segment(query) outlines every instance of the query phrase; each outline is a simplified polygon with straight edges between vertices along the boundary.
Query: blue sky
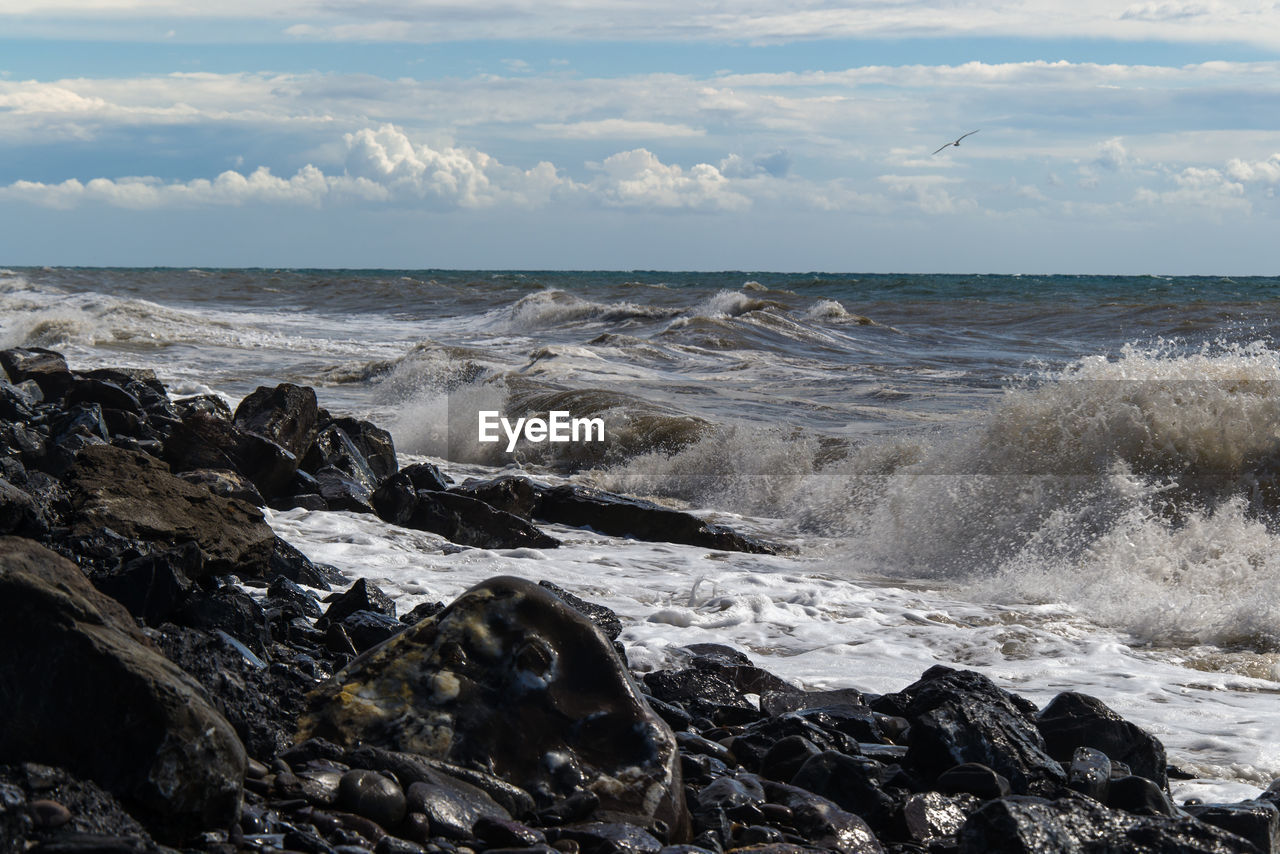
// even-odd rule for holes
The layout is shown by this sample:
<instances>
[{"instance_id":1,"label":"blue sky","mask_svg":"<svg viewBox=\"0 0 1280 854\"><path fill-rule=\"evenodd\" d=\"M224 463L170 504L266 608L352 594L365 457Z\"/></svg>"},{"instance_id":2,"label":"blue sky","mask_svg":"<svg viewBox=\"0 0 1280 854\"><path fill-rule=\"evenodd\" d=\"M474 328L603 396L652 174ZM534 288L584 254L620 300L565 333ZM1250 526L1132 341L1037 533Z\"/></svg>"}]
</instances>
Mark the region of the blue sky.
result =
<instances>
[{"instance_id":1,"label":"blue sky","mask_svg":"<svg viewBox=\"0 0 1280 854\"><path fill-rule=\"evenodd\" d=\"M377 0L342 2L226 0L216 11L170 0L0 0L0 265L298 266L1280 274L1280 6L1270 0L1082 0L1069 6L1050 0L798 0L622 3L597 0ZM976 128L960 147L936 148Z\"/></svg>"}]
</instances>

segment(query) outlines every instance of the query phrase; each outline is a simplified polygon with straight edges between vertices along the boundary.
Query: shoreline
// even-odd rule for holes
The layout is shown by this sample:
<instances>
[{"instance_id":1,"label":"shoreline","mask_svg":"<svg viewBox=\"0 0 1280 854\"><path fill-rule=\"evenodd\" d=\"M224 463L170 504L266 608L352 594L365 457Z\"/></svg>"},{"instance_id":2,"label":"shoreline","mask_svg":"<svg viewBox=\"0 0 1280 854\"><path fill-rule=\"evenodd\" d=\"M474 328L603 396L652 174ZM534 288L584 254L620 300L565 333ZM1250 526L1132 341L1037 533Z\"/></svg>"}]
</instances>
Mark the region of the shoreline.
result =
<instances>
[{"instance_id":1,"label":"shoreline","mask_svg":"<svg viewBox=\"0 0 1280 854\"><path fill-rule=\"evenodd\" d=\"M772 545L645 502L576 487L548 489L519 477L451 485L433 465L399 467L389 435L371 423L328 416L305 386L261 387L233 413L211 396L172 401L155 376L136 371L71 371L57 353L33 349L4 351L4 513L3 582L23 597L9 602L11 621L39 602L112 630L112 663L144 657L148 683L185 693L218 737L213 762L169 738L183 715L158 700L160 746L138 746L131 769L71 755L72 775L31 769L69 760L39 713L54 704L37 675L76 662L77 656L18 661L21 644L6 644L7 705L30 711L36 748L12 745L1 755L8 796L0 832L45 851L73 850L74 834L115 837L116 850L156 850L150 838L189 851L287 850L404 852L460 850L657 851L665 846L790 851L789 845L843 851L1020 850L1018 839L1051 825L1084 850L1142 850L1140 839L1158 838L1189 851L1266 851L1224 831L1231 827L1258 841L1280 833L1279 792L1237 806L1174 805L1159 743L1095 701L1062 701L1076 734L1051 750L1046 713L974 672L934 668L894 695L800 691L727 647L690 650L683 667L636 676L614 652L616 616L565 591L502 587L398 614L388 597L361 579L323 603L315 593L350 581L281 541L262 520L261 505L350 510L440 534L462 547L553 548L538 519L649 539L675 536L700 547L771 553ZM381 687L367 698L347 685L405 685L414 713L455 735L464 731L450 703L485 699L484 718L538 746L522 771L494 774L520 743L455 756L443 736L424 739L386 726ZM463 658L474 673L444 654L449 643L476 644L472 625L496 620L514 640L494 651L482 643ZM558 666L590 649L582 668L615 689L581 708L582 678ZM193 769L177 803L155 781L156 758ZM413 678L368 668L417 637ZM293 743L300 717L328 709L327 740ZM1107 750L1147 749L1144 770L1087 742L1093 731L1113 731ZM318 698L371 701L363 714L333 714ZM485 597L533 603L518 614L491 614ZM627 759L627 734L644 730L643 763ZM66 564L29 545L38 541L76 562ZM622 715L598 734L583 723ZM48 591L75 589L74 605ZM525 704L506 709L514 685Z\"/></svg>"}]
</instances>

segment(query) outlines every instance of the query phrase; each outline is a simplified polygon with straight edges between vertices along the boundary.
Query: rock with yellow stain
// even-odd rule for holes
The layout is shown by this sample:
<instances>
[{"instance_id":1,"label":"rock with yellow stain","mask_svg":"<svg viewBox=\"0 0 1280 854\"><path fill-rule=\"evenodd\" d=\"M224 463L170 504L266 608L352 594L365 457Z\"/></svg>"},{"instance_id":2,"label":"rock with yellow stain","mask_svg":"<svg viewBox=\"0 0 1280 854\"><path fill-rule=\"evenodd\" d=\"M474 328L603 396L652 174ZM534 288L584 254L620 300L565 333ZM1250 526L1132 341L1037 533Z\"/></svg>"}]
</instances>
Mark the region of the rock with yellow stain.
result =
<instances>
[{"instance_id":1,"label":"rock with yellow stain","mask_svg":"<svg viewBox=\"0 0 1280 854\"><path fill-rule=\"evenodd\" d=\"M523 579L501 576L476 585L435 616L363 654L311 695L308 712L300 721L299 739L318 736L349 747L364 744L440 759L492 774L528 791L542 808L579 790L590 790L600 799L601 809L666 823L672 841L686 838L689 824L675 739L667 725L650 709L610 643L588 619L544 588Z\"/></svg>"}]
</instances>

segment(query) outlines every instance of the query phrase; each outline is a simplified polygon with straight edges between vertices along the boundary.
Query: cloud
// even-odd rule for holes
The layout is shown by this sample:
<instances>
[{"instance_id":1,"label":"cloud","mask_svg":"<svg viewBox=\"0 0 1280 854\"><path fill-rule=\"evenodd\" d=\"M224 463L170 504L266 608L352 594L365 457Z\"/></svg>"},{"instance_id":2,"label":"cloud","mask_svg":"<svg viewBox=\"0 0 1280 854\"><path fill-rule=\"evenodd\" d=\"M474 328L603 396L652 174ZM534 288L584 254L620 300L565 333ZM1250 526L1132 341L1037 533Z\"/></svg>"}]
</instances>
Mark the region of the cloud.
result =
<instances>
[{"instance_id":1,"label":"cloud","mask_svg":"<svg viewBox=\"0 0 1280 854\"><path fill-rule=\"evenodd\" d=\"M1099 146L1098 155L1094 161L1096 165L1106 169L1115 171L1126 167L1129 163L1129 155L1120 137L1114 137L1106 141Z\"/></svg>"},{"instance_id":2,"label":"cloud","mask_svg":"<svg viewBox=\"0 0 1280 854\"><path fill-rule=\"evenodd\" d=\"M705 136L705 131L685 125L660 122L612 118L600 120L575 122L571 123L538 123L534 125L536 129L561 138L570 139L586 139L619 138L629 139L650 138L656 139L698 137Z\"/></svg>"},{"instance_id":3,"label":"cloud","mask_svg":"<svg viewBox=\"0 0 1280 854\"><path fill-rule=\"evenodd\" d=\"M714 166L704 163L696 164L687 171L676 165L666 165L644 148L611 155L596 167L601 175L592 185L607 204L624 207L680 208L698 210L741 210L750 206L750 199L730 189L729 180Z\"/></svg>"},{"instance_id":4,"label":"cloud","mask_svg":"<svg viewBox=\"0 0 1280 854\"><path fill-rule=\"evenodd\" d=\"M1264 160L1249 162L1236 158L1231 159L1226 165L1226 174L1235 181L1249 183L1280 184L1280 153L1275 153Z\"/></svg>"},{"instance_id":5,"label":"cloud","mask_svg":"<svg viewBox=\"0 0 1280 854\"><path fill-rule=\"evenodd\" d=\"M785 150L778 150L764 154L760 154L748 159L734 153L720 162L719 171L728 178L745 178L763 175L781 178L788 174L792 166L791 154Z\"/></svg>"},{"instance_id":6,"label":"cloud","mask_svg":"<svg viewBox=\"0 0 1280 854\"><path fill-rule=\"evenodd\" d=\"M936 215L960 213L971 213L978 210L978 205L974 200L954 197L946 188L947 185L960 183L960 179L937 175L883 175L878 178L895 195L909 199L924 213Z\"/></svg>"},{"instance_id":7,"label":"cloud","mask_svg":"<svg viewBox=\"0 0 1280 854\"><path fill-rule=\"evenodd\" d=\"M1134 199L1141 204L1160 206L1165 212L1183 216L1191 215L1198 210L1207 211L1213 218L1220 218L1227 214L1244 215L1252 210L1251 202L1245 197L1245 188L1222 171L1214 168L1196 167L1187 167L1171 176L1175 187L1164 191L1139 188Z\"/></svg>"}]
</instances>

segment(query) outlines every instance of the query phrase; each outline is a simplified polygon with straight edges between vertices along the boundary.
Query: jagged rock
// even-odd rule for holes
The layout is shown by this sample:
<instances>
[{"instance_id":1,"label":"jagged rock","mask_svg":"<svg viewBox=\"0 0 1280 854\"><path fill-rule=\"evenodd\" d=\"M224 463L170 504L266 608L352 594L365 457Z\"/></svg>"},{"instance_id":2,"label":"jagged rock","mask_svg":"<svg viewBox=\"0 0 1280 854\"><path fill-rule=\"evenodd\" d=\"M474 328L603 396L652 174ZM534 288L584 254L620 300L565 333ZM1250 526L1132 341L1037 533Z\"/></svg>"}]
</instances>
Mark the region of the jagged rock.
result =
<instances>
[{"instance_id":1,"label":"jagged rock","mask_svg":"<svg viewBox=\"0 0 1280 854\"><path fill-rule=\"evenodd\" d=\"M1122 810L1137 815L1161 815L1172 816L1178 814L1178 810L1166 793L1153 781L1145 777L1134 775L1114 777L1108 783L1105 803L1109 807Z\"/></svg>"},{"instance_id":2,"label":"jagged rock","mask_svg":"<svg viewBox=\"0 0 1280 854\"><path fill-rule=\"evenodd\" d=\"M488 771L525 789L546 806L583 786L595 790L604 808L665 821L676 839L687 838L688 826L675 741L670 729L650 710L607 640L585 617L533 582L502 576L475 586L442 611L360 657L312 696L310 713L300 721L300 737L317 736L346 745L358 742L410 752Z\"/></svg>"},{"instance_id":3,"label":"jagged rock","mask_svg":"<svg viewBox=\"0 0 1280 854\"><path fill-rule=\"evenodd\" d=\"M908 763L932 779L956 764L975 762L988 766L1007 779L1015 793L1053 795L1067 783L1061 765L1048 754L1034 718L1034 705L1001 689L981 674L938 666L930 668L917 682L895 695L884 695L877 704L881 712L899 708L910 722Z\"/></svg>"},{"instance_id":4,"label":"jagged rock","mask_svg":"<svg viewBox=\"0 0 1280 854\"><path fill-rule=\"evenodd\" d=\"M259 435L286 449L296 458L301 459L315 439L319 414L315 393L313 389L283 382L273 388L259 387L242 401L236 410L233 419L235 425L242 430Z\"/></svg>"},{"instance_id":5,"label":"jagged rock","mask_svg":"<svg viewBox=\"0 0 1280 854\"><path fill-rule=\"evenodd\" d=\"M374 485L397 472L398 464L393 440L389 432L367 421L346 417L332 419L331 424L342 431L359 452L363 460L375 478ZM416 488L429 488L424 485Z\"/></svg>"},{"instance_id":6,"label":"jagged rock","mask_svg":"<svg viewBox=\"0 0 1280 854\"><path fill-rule=\"evenodd\" d=\"M297 458L290 451L266 437L241 430L231 423L214 416L196 412L174 425L164 441L163 456L175 472L208 469L231 469L249 479L264 498L269 500L287 494L297 471Z\"/></svg>"},{"instance_id":7,"label":"jagged rock","mask_svg":"<svg viewBox=\"0 0 1280 854\"><path fill-rule=\"evenodd\" d=\"M228 586L214 591L194 590L172 616L176 624L212 633L222 631L239 641L259 656L264 655L270 643L270 636L265 611L255 599L232 586Z\"/></svg>"},{"instance_id":8,"label":"jagged rock","mask_svg":"<svg viewBox=\"0 0 1280 854\"><path fill-rule=\"evenodd\" d=\"M1109 809L1082 795L1072 793L1055 801L1026 796L1012 796L987 802L969 817L959 834L958 854L1044 854L1048 852L1080 852L1084 854L1109 854L1113 852L1133 852L1139 854L1247 854L1258 850L1243 838L1191 818L1141 817Z\"/></svg>"},{"instance_id":9,"label":"jagged rock","mask_svg":"<svg viewBox=\"0 0 1280 854\"><path fill-rule=\"evenodd\" d=\"M233 412L221 397L211 394L207 394L181 398L173 401L173 405L180 418L184 419L193 414L199 413L230 422L233 418Z\"/></svg>"},{"instance_id":10,"label":"jagged rock","mask_svg":"<svg viewBox=\"0 0 1280 854\"><path fill-rule=\"evenodd\" d=\"M560 541L543 533L523 519L496 509L479 500L449 492L411 489L411 478L406 469L387 479L372 496L373 505L381 518L394 524L435 533L459 544L487 548L552 548L560 545Z\"/></svg>"},{"instance_id":11,"label":"jagged rock","mask_svg":"<svg viewBox=\"0 0 1280 854\"><path fill-rule=\"evenodd\" d=\"M72 379L63 396L63 405L68 407L77 403L96 404L103 410L112 409L133 413L140 416L145 412L137 397L117 383L99 379L81 377Z\"/></svg>"},{"instance_id":12,"label":"jagged rock","mask_svg":"<svg viewBox=\"0 0 1280 854\"><path fill-rule=\"evenodd\" d=\"M13 421L30 421L34 416L34 409L38 402L29 395L20 387L0 379L0 420Z\"/></svg>"},{"instance_id":13,"label":"jagged rock","mask_svg":"<svg viewBox=\"0 0 1280 854\"><path fill-rule=\"evenodd\" d=\"M365 610L358 610L345 616L339 624L357 652L362 652L388 640L406 629L406 624L391 616Z\"/></svg>"},{"instance_id":14,"label":"jagged rock","mask_svg":"<svg viewBox=\"0 0 1280 854\"><path fill-rule=\"evenodd\" d=\"M714 719L718 713L722 721L737 716L746 721L755 720L760 715L751 702L730 681L719 674L703 669L690 667L678 670L663 670L646 673L643 678L649 693L661 700L684 708L693 715Z\"/></svg>"},{"instance_id":15,"label":"jagged rock","mask_svg":"<svg viewBox=\"0 0 1280 854\"><path fill-rule=\"evenodd\" d=\"M883 827L897 807L893 798L883 790L893 771L873 760L832 751L825 751L806 762L791 780L791 784L826 798L842 808L859 816L874 828Z\"/></svg>"},{"instance_id":16,"label":"jagged rock","mask_svg":"<svg viewBox=\"0 0 1280 854\"><path fill-rule=\"evenodd\" d=\"M172 839L204 828L229 826L238 813L245 752L228 723L206 704L197 685L153 648L120 605L96 591L76 566L28 540L4 538L0 540L0 706L5 709L5 726L0 728L0 762L33 761L63 766L90 778L135 806L154 832Z\"/></svg>"},{"instance_id":17,"label":"jagged rock","mask_svg":"<svg viewBox=\"0 0 1280 854\"><path fill-rule=\"evenodd\" d=\"M952 843L969 816L979 805L978 799L970 795L944 795L935 791L910 795L902 805L902 819L911 840L921 844L940 843Z\"/></svg>"},{"instance_id":18,"label":"jagged rock","mask_svg":"<svg viewBox=\"0 0 1280 854\"><path fill-rule=\"evenodd\" d=\"M203 575L203 556L193 542L183 546L139 555L127 561L114 572L93 574L92 579L97 589L124 605L132 615L149 625L157 625L172 615L182 604L192 589L192 579Z\"/></svg>"},{"instance_id":19,"label":"jagged rock","mask_svg":"<svg viewBox=\"0 0 1280 854\"><path fill-rule=\"evenodd\" d=\"M10 483L6 480L0 479L0 535L15 534L31 537L40 537L48 532L49 521L37 500L26 491Z\"/></svg>"},{"instance_id":20,"label":"jagged rock","mask_svg":"<svg viewBox=\"0 0 1280 854\"><path fill-rule=\"evenodd\" d=\"M1280 813L1275 804L1261 799L1230 804L1201 804L1184 806L1185 811L1199 820L1244 838L1250 842L1263 854L1272 854L1280 850Z\"/></svg>"},{"instance_id":21,"label":"jagged rock","mask_svg":"<svg viewBox=\"0 0 1280 854\"><path fill-rule=\"evenodd\" d=\"M621 633L622 625L615 612L604 606L584 600L547 580L541 580L538 585L548 590L575 609L586 616L611 641L616 640Z\"/></svg>"},{"instance_id":22,"label":"jagged rock","mask_svg":"<svg viewBox=\"0 0 1280 854\"><path fill-rule=\"evenodd\" d=\"M11 383L18 384L28 380L34 380L47 400L59 399L72 381L72 375L63 356L55 351L37 347L31 348L16 348L0 351L0 364L6 372Z\"/></svg>"},{"instance_id":23,"label":"jagged rock","mask_svg":"<svg viewBox=\"0 0 1280 854\"><path fill-rule=\"evenodd\" d=\"M106 527L128 538L171 545L193 542L201 549L205 574L231 573L258 575L265 570L276 538L257 508L243 502L219 496L172 476L164 464L147 455L103 445L82 449L66 479L72 507L68 520L72 535L86 535Z\"/></svg>"},{"instance_id":24,"label":"jagged rock","mask_svg":"<svg viewBox=\"0 0 1280 854\"><path fill-rule=\"evenodd\" d=\"M1098 750L1086 747L1080 747L1075 750L1068 771L1068 787L1105 804L1111 776L1111 762L1105 754Z\"/></svg>"},{"instance_id":25,"label":"jagged rock","mask_svg":"<svg viewBox=\"0 0 1280 854\"><path fill-rule=\"evenodd\" d=\"M934 784L939 792L953 794L970 794L982 800L989 800L1010 795L1012 791L1008 780L988 766L977 762L970 762L957 765L940 774Z\"/></svg>"},{"instance_id":26,"label":"jagged rock","mask_svg":"<svg viewBox=\"0 0 1280 854\"><path fill-rule=\"evenodd\" d=\"M459 486L451 488L453 492L481 500L496 508L528 520L532 520L540 495L539 489L528 478L510 475L504 475L485 480L469 479Z\"/></svg>"},{"instance_id":27,"label":"jagged rock","mask_svg":"<svg viewBox=\"0 0 1280 854\"><path fill-rule=\"evenodd\" d=\"M266 502L252 481L231 469L194 469L177 473L177 477L190 483L205 487L216 495L240 500L257 507L265 506Z\"/></svg>"},{"instance_id":28,"label":"jagged rock","mask_svg":"<svg viewBox=\"0 0 1280 854\"><path fill-rule=\"evenodd\" d=\"M339 623L347 616L358 611L367 611L386 615L393 618L396 616L396 606L393 600L388 596L374 583L365 578L359 578L345 592L326 597L330 602L324 616L325 623Z\"/></svg>"},{"instance_id":29,"label":"jagged rock","mask_svg":"<svg viewBox=\"0 0 1280 854\"><path fill-rule=\"evenodd\" d=\"M322 470L333 469L360 484L370 493L377 487L383 478L375 474L362 453L345 431L336 425L332 424L319 432L305 456L301 458L300 469L317 477Z\"/></svg>"},{"instance_id":30,"label":"jagged rock","mask_svg":"<svg viewBox=\"0 0 1280 854\"><path fill-rule=\"evenodd\" d=\"M884 850L864 820L856 815L841 809L831 801L792 785L766 781L764 788L770 802L788 808L791 812L791 822L803 839L824 849L847 854L880 854Z\"/></svg>"},{"instance_id":31,"label":"jagged rock","mask_svg":"<svg viewBox=\"0 0 1280 854\"><path fill-rule=\"evenodd\" d=\"M788 685L784 688L775 690L767 690L761 694L760 709L770 715L780 715L788 712L844 706L865 706L864 694L856 689L839 689L828 691L804 691Z\"/></svg>"},{"instance_id":32,"label":"jagged rock","mask_svg":"<svg viewBox=\"0 0 1280 854\"><path fill-rule=\"evenodd\" d=\"M707 523L690 514L664 507L651 502L574 485L541 488L535 516L544 521L588 528L605 534L651 541L678 543L724 550L771 554L779 553L777 546L738 533L722 526Z\"/></svg>"},{"instance_id":33,"label":"jagged rock","mask_svg":"<svg viewBox=\"0 0 1280 854\"><path fill-rule=\"evenodd\" d=\"M1133 773L1154 781L1161 789L1168 786L1166 753L1160 741L1137 726L1127 721L1096 698L1075 692L1063 692L1055 697L1037 716L1036 724L1043 737L1048 754L1063 762L1070 762L1077 747L1089 747L1102 751L1112 762L1121 762L1129 766Z\"/></svg>"}]
</instances>

